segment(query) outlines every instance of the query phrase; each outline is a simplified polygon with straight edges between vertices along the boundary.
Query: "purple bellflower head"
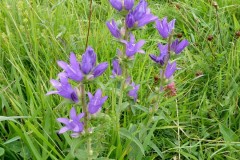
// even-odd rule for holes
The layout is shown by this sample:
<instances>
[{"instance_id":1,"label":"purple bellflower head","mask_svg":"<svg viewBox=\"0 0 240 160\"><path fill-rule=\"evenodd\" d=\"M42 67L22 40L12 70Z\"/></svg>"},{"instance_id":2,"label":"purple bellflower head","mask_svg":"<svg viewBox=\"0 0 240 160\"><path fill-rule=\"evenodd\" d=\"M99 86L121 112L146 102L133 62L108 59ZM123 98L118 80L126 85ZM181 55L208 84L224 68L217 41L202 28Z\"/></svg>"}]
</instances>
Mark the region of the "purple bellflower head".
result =
<instances>
[{"instance_id":1,"label":"purple bellflower head","mask_svg":"<svg viewBox=\"0 0 240 160\"><path fill-rule=\"evenodd\" d=\"M150 13L150 9L148 8L147 7L147 2L145 0L141 0L134 10L129 13L126 18L126 24L128 28L131 28L135 26L140 27L141 27L151 22L156 20L157 18L157 17Z\"/></svg>"},{"instance_id":2,"label":"purple bellflower head","mask_svg":"<svg viewBox=\"0 0 240 160\"><path fill-rule=\"evenodd\" d=\"M79 135L84 129L84 123L79 121L84 117L84 113L81 113L77 115L76 111L74 107L72 107L72 109L70 111L70 119L66 118L58 118L57 121L66 125L60 129L58 133L60 134L64 133L69 130L73 132L74 133L70 135L73 137L75 137Z\"/></svg>"},{"instance_id":3,"label":"purple bellflower head","mask_svg":"<svg viewBox=\"0 0 240 160\"><path fill-rule=\"evenodd\" d=\"M122 75L122 70L118 60L116 59L114 59L112 63L113 67L112 74L112 78L116 77L117 76Z\"/></svg>"},{"instance_id":4,"label":"purple bellflower head","mask_svg":"<svg viewBox=\"0 0 240 160\"><path fill-rule=\"evenodd\" d=\"M113 8L114 8L119 11L122 11L123 9L127 10L131 10L133 8L134 4L134 0L109 0Z\"/></svg>"},{"instance_id":5,"label":"purple bellflower head","mask_svg":"<svg viewBox=\"0 0 240 160\"><path fill-rule=\"evenodd\" d=\"M104 63L101 63L94 68L92 72L94 77L95 78L103 74L106 69L107 69L108 65L108 63L106 62L102 62Z\"/></svg>"},{"instance_id":6,"label":"purple bellflower head","mask_svg":"<svg viewBox=\"0 0 240 160\"><path fill-rule=\"evenodd\" d=\"M171 50L175 52L177 54L181 53L184 49L186 47L189 45L189 42L185 39L180 42L179 41L177 38L176 40L172 42L171 46Z\"/></svg>"},{"instance_id":7,"label":"purple bellflower head","mask_svg":"<svg viewBox=\"0 0 240 160\"><path fill-rule=\"evenodd\" d=\"M86 51L82 56L82 58L81 69L84 74L89 74L95 66L96 64L96 54L92 48L90 47L89 46L86 50Z\"/></svg>"},{"instance_id":8,"label":"purple bellflower head","mask_svg":"<svg viewBox=\"0 0 240 160\"><path fill-rule=\"evenodd\" d=\"M95 94L94 97L89 91L88 94L89 100L88 107L88 111L90 114L94 114L100 111L101 108L104 103L107 99L108 97L106 96L102 97L102 91L99 89L98 89Z\"/></svg>"},{"instance_id":9,"label":"purple bellflower head","mask_svg":"<svg viewBox=\"0 0 240 160\"><path fill-rule=\"evenodd\" d=\"M123 8L121 0L109 0L110 4L111 2L112 7L119 11L121 11Z\"/></svg>"},{"instance_id":10,"label":"purple bellflower head","mask_svg":"<svg viewBox=\"0 0 240 160\"><path fill-rule=\"evenodd\" d=\"M134 89L131 89L128 93L129 96L133 98L135 102L136 102L138 95L137 93L139 89L140 85L136 85L133 81L131 85L133 88Z\"/></svg>"},{"instance_id":11,"label":"purple bellflower head","mask_svg":"<svg viewBox=\"0 0 240 160\"><path fill-rule=\"evenodd\" d=\"M174 28L175 24L175 19L173 20L168 23L167 21L167 17L163 18L160 22L160 20L156 20L156 27L160 35L164 38L168 38L168 37L172 32Z\"/></svg>"},{"instance_id":12,"label":"purple bellflower head","mask_svg":"<svg viewBox=\"0 0 240 160\"><path fill-rule=\"evenodd\" d=\"M92 48L90 47L88 47L86 51L83 55L82 58L81 69L84 74L87 75L91 73L91 74L93 74L88 77L93 77L95 78L103 74L106 69L107 69L108 65L108 63L106 62L101 63L96 66L96 54Z\"/></svg>"},{"instance_id":13,"label":"purple bellflower head","mask_svg":"<svg viewBox=\"0 0 240 160\"><path fill-rule=\"evenodd\" d=\"M167 67L166 65L165 73L164 73L166 78L169 79L174 73L177 69L176 65L177 65L175 61L172 63L168 62Z\"/></svg>"},{"instance_id":14,"label":"purple bellflower head","mask_svg":"<svg viewBox=\"0 0 240 160\"><path fill-rule=\"evenodd\" d=\"M140 53L146 53L140 48L144 45L145 41L143 40L141 40L135 44L135 38L133 34L130 34L130 40L128 43L126 40L122 40L120 41L126 45L126 56L132 58L137 52Z\"/></svg>"},{"instance_id":15,"label":"purple bellflower head","mask_svg":"<svg viewBox=\"0 0 240 160\"><path fill-rule=\"evenodd\" d=\"M134 0L124 0L124 8L127 10L131 10L133 8L134 4Z\"/></svg>"},{"instance_id":16,"label":"purple bellflower head","mask_svg":"<svg viewBox=\"0 0 240 160\"><path fill-rule=\"evenodd\" d=\"M119 29L115 21L112 19L112 21L107 21L106 24L108 28L112 35L116 38L121 38L121 34Z\"/></svg>"},{"instance_id":17,"label":"purple bellflower head","mask_svg":"<svg viewBox=\"0 0 240 160\"><path fill-rule=\"evenodd\" d=\"M57 94L63 97L71 100L75 102L76 104L79 100L75 90L72 87L68 82L68 81L67 77L65 73L59 73L60 82L56 80L52 79L50 81L53 86L58 90L56 91L51 91L46 94L47 95L53 94Z\"/></svg>"},{"instance_id":18,"label":"purple bellflower head","mask_svg":"<svg viewBox=\"0 0 240 160\"><path fill-rule=\"evenodd\" d=\"M163 46L160 42L158 45L158 47L160 51L160 55L158 56L156 56L152 54L149 55L152 60L157 63L162 65L163 66L165 62L168 55L168 44L164 45Z\"/></svg>"},{"instance_id":19,"label":"purple bellflower head","mask_svg":"<svg viewBox=\"0 0 240 160\"><path fill-rule=\"evenodd\" d=\"M78 82L83 80L83 74L81 70L80 71L80 66L79 62L78 62L76 57L74 53L71 53L70 56L70 64L65 63L67 62L62 61L58 61L58 65L66 72L67 77Z\"/></svg>"}]
</instances>

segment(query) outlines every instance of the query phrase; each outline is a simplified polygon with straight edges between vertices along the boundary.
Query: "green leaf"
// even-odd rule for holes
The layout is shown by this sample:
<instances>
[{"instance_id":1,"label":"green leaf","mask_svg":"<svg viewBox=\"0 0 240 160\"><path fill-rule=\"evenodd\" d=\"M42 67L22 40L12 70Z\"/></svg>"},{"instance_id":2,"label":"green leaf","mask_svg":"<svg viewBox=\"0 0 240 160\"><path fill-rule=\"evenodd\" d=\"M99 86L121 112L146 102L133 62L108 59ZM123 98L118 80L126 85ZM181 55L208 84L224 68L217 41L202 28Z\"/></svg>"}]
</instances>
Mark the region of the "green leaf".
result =
<instances>
[{"instance_id":1,"label":"green leaf","mask_svg":"<svg viewBox=\"0 0 240 160\"><path fill-rule=\"evenodd\" d=\"M3 147L2 149L0 146L0 157L4 155L5 151Z\"/></svg>"},{"instance_id":2,"label":"green leaf","mask_svg":"<svg viewBox=\"0 0 240 160\"><path fill-rule=\"evenodd\" d=\"M240 25L234 13L233 15L234 27L235 31L236 31L240 29Z\"/></svg>"},{"instance_id":3,"label":"green leaf","mask_svg":"<svg viewBox=\"0 0 240 160\"><path fill-rule=\"evenodd\" d=\"M230 142L234 141L238 141L238 137L231 129L227 127L223 124L219 123L219 125L220 131L225 141L229 141Z\"/></svg>"},{"instance_id":4,"label":"green leaf","mask_svg":"<svg viewBox=\"0 0 240 160\"><path fill-rule=\"evenodd\" d=\"M145 155L144 152L144 147L143 146L138 139L131 134L127 129L123 128L121 128L120 131L120 135L134 142L139 148L143 155Z\"/></svg>"}]
</instances>

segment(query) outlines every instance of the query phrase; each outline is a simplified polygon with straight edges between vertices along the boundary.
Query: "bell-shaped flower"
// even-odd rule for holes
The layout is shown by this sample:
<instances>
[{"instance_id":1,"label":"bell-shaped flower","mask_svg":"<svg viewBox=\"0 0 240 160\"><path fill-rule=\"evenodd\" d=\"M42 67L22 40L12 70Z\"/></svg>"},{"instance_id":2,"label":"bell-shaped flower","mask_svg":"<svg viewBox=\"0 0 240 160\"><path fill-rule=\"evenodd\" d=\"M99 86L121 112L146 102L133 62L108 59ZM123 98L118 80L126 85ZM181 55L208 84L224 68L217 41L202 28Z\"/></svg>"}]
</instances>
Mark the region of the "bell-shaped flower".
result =
<instances>
[{"instance_id":1,"label":"bell-shaped flower","mask_svg":"<svg viewBox=\"0 0 240 160\"><path fill-rule=\"evenodd\" d=\"M61 73L59 74L60 82L56 80L52 79L50 81L53 86L58 90L56 91L51 91L46 94L48 95L53 94L57 94L63 97L71 100L75 102L76 104L79 100L76 92L76 89L75 91L69 83L68 84L68 80L66 74L67 73Z\"/></svg>"},{"instance_id":2,"label":"bell-shaped flower","mask_svg":"<svg viewBox=\"0 0 240 160\"><path fill-rule=\"evenodd\" d=\"M177 38L176 40L172 42L171 46L171 50L175 52L177 54L181 53L185 48L186 47L189 45L189 42L185 39L180 42Z\"/></svg>"},{"instance_id":3,"label":"bell-shaped flower","mask_svg":"<svg viewBox=\"0 0 240 160\"><path fill-rule=\"evenodd\" d=\"M177 65L175 61L172 63L168 62L167 67L166 65L165 73L164 73L166 78L169 79L174 73L177 69L176 65Z\"/></svg>"},{"instance_id":4,"label":"bell-shaped flower","mask_svg":"<svg viewBox=\"0 0 240 160\"><path fill-rule=\"evenodd\" d=\"M112 75L111 77L113 78L117 76L122 75L122 70L118 60L116 59L114 59L112 63L113 66Z\"/></svg>"},{"instance_id":5,"label":"bell-shaped flower","mask_svg":"<svg viewBox=\"0 0 240 160\"><path fill-rule=\"evenodd\" d=\"M156 56L152 54L149 55L151 59L155 62L159 64L164 65L165 62L167 58L168 54L168 44L164 45L163 46L160 42L158 45L158 47L160 51L160 55L158 56Z\"/></svg>"},{"instance_id":6,"label":"bell-shaped flower","mask_svg":"<svg viewBox=\"0 0 240 160\"><path fill-rule=\"evenodd\" d=\"M131 10L133 8L134 4L134 0L124 0L124 8L127 10Z\"/></svg>"},{"instance_id":7,"label":"bell-shaped flower","mask_svg":"<svg viewBox=\"0 0 240 160\"><path fill-rule=\"evenodd\" d=\"M119 11L121 11L123 7L122 5L122 1L120 0L109 0L110 4L111 2L112 7Z\"/></svg>"},{"instance_id":8,"label":"bell-shaped flower","mask_svg":"<svg viewBox=\"0 0 240 160\"><path fill-rule=\"evenodd\" d=\"M106 62L102 62L104 63L101 63L94 68L92 72L94 77L95 78L103 74L106 69L107 69L108 65L108 63Z\"/></svg>"},{"instance_id":9,"label":"bell-shaped flower","mask_svg":"<svg viewBox=\"0 0 240 160\"><path fill-rule=\"evenodd\" d=\"M133 34L130 34L130 41L128 42L124 40L122 40L120 41L126 45L126 56L131 58L137 53L146 53L140 48L144 45L145 41L143 40L141 40L135 44L135 38Z\"/></svg>"},{"instance_id":10,"label":"bell-shaped flower","mask_svg":"<svg viewBox=\"0 0 240 160\"><path fill-rule=\"evenodd\" d=\"M107 69L108 65L108 63L106 62L101 63L96 66L96 54L92 48L90 47L88 47L86 51L83 55L82 58L81 69L84 74L85 75L89 78L86 79L90 79L95 78L103 74L103 72Z\"/></svg>"},{"instance_id":11,"label":"bell-shaped flower","mask_svg":"<svg viewBox=\"0 0 240 160\"><path fill-rule=\"evenodd\" d=\"M131 85L132 87L132 88L128 93L129 96L133 98L136 103L136 101L138 96L138 92L140 85L136 85L133 81Z\"/></svg>"},{"instance_id":12,"label":"bell-shaped flower","mask_svg":"<svg viewBox=\"0 0 240 160\"><path fill-rule=\"evenodd\" d=\"M175 26L175 19L171 21L168 23L167 21L167 17L164 18L160 21L158 18L156 21L156 27L160 35L164 38L168 38L168 37L172 32Z\"/></svg>"},{"instance_id":13,"label":"bell-shaped flower","mask_svg":"<svg viewBox=\"0 0 240 160\"><path fill-rule=\"evenodd\" d=\"M88 94L89 100L88 107L88 111L90 114L94 114L100 111L101 108L104 103L107 99L108 97L106 96L102 97L102 91L99 89L98 89L95 94L94 97L89 91Z\"/></svg>"},{"instance_id":14,"label":"bell-shaped flower","mask_svg":"<svg viewBox=\"0 0 240 160\"><path fill-rule=\"evenodd\" d=\"M83 113L81 113L77 115L76 111L74 107L72 107L72 109L70 111L70 119L66 118L58 118L57 121L64 124L65 126L60 129L58 133L61 134L66 132L67 131L71 131L73 132L72 137L75 137L79 135L84 129L84 123L80 121L81 119L82 118L83 118L85 114Z\"/></svg>"},{"instance_id":15,"label":"bell-shaped flower","mask_svg":"<svg viewBox=\"0 0 240 160\"><path fill-rule=\"evenodd\" d=\"M81 69L84 74L89 74L92 70L94 67L96 63L96 54L92 48L90 47L89 46L86 50L86 51L82 56L82 58Z\"/></svg>"},{"instance_id":16,"label":"bell-shaped flower","mask_svg":"<svg viewBox=\"0 0 240 160\"><path fill-rule=\"evenodd\" d=\"M116 38L121 38L121 34L119 29L115 21L112 19L112 21L107 21L106 24L108 28L112 35Z\"/></svg>"},{"instance_id":17,"label":"bell-shaped flower","mask_svg":"<svg viewBox=\"0 0 240 160\"><path fill-rule=\"evenodd\" d=\"M126 24L128 28L131 28L137 26L137 27L141 27L151 22L156 20L157 18L157 17L150 13L150 9L148 8L147 7L147 2L145 0L141 0L134 10L130 12L129 13L126 17Z\"/></svg>"},{"instance_id":18,"label":"bell-shaped flower","mask_svg":"<svg viewBox=\"0 0 240 160\"><path fill-rule=\"evenodd\" d=\"M62 61L58 61L58 65L66 72L67 77L73 80L78 81L78 82L83 80L83 74L81 70L80 71L80 66L74 53L71 53L70 56L70 64L65 63L67 62Z\"/></svg>"},{"instance_id":19,"label":"bell-shaped flower","mask_svg":"<svg viewBox=\"0 0 240 160\"><path fill-rule=\"evenodd\" d=\"M122 11L123 9L127 10L131 10L133 8L134 4L134 0L109 0L110 4L111 2L112 7L119 11Z\"/></svg>"}]
</instances>

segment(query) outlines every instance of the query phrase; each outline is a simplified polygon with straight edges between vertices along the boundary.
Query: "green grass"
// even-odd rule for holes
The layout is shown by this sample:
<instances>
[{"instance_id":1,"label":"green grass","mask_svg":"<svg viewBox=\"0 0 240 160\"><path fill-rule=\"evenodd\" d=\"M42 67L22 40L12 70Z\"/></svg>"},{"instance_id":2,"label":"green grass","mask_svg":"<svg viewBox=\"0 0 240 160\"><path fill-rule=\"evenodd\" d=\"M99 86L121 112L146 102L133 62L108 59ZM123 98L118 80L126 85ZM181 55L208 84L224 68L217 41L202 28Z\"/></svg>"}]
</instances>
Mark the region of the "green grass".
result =
<instances>
[{"instance_id":1,"label":"green grass","mask_svg":"<svg viewBox=\"0 0 240 160\"><path fill-rule=\"evenodd\" d=\"M177 0L169 2L154 0L148 0L152 13L162 18L166 16L170 19L177 19L175 33L182 33L184 38L188 39L191 44L178 58L178 64L181 69L175 74L175 82L177 86L177 96L168 99L162 95L158 97L150 97L155 90L154 76L159 73L147 54L158 53L156 44L163 41L152 24L136 32L137 39L144 39L148 42L144 46L147 55L138 55L131 71L134 81L141 85L138 104L129 105L136 112L132 112L129 108L124 111L121 121L123 126L120 131L121 145L116 145L115 140L118 135L114 133L112 127L115 123L115 116L112 112L112 108L116 106L118 98L110 82L111 67L99 80L100 83L88 89L93 90L97 87L102 87L109 98L103 108L103 113L109 114L109 118L104 115L100 122L101 126L93 135L93 148L98 157L106 157L110 159L173 159L181 155L181 159L196 159L237 160L240 156L240 116L239 112L240 100L240 38L236 38L235 33L240 30L240 0L223 0L218 2L218 14L212 5L206 0ZM0 154L3 159L73 159L74 154L78 155L77 159L84 159L85 140L81 138L77 140L71 138L68 134L58 135L57 130L62 126L55 121L57 117L67 116L71 105L61 101L62 99L57 96L45 96L46 92L52 89L49 80L56 77L60 69L55 61L60 60L67 61L70 51L75 52L79 58L84 51L87 31L89 4L87 0L74 1L70 0L38 0L34 1L24 0L1 0L0 5L0 101L1 105L0 112ZM105 22L113 17L116 17L116 12L112 9L107 0L93 0L93 14L89 40L89 45L93 47L98 55L98 61L111 61L115 54L118 44L114 41L106 27ZM151 111L155 98L159 98L160 104L157 113L153 115ZM206 37L213 34L213 39L210 43ZM201 72L203 76L195 76ZM148 120L149 124L145 125ZM104 86L107 82L108 86Z\"/></svg>"}]
</instances>

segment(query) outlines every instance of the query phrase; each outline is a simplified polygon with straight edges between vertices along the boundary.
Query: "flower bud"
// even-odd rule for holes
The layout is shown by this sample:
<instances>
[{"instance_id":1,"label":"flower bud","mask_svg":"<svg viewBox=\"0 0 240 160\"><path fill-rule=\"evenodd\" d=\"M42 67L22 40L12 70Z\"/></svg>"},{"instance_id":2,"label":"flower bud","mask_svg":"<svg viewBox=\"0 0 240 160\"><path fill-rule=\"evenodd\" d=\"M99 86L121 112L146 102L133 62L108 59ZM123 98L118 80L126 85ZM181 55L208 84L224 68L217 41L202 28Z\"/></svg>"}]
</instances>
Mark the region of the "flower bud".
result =
<instances>
[{"instance_id":1,"label":"flower bud","mask_svg":"<svg viewBox=\"0 0 240 160\"><path fill-rule=\"evenodd\" d=\"M236 38L240 38L240 31L237 31L235 34Z\"/></svg>"},{"instance_id":2,"label":"flower bud","mask_svg":"<svg viewBox=\"0 0 240 160\"><path fill-rule=\"evenodd\" d=\"M216 1L215 0L212 4L212 6L216 9L218 9L218 5Z\"/></svg>"},{"instance_id":3,"label":"flower bud","mask_svg":"<svg viewBox=\"0 0 240 160\"><path fill-rule=\"evenodd\" d=\"M212 36L214 35L209 35L207 39L208 41L212 41L214 37Z\"/></svg>"}]
</instances>

